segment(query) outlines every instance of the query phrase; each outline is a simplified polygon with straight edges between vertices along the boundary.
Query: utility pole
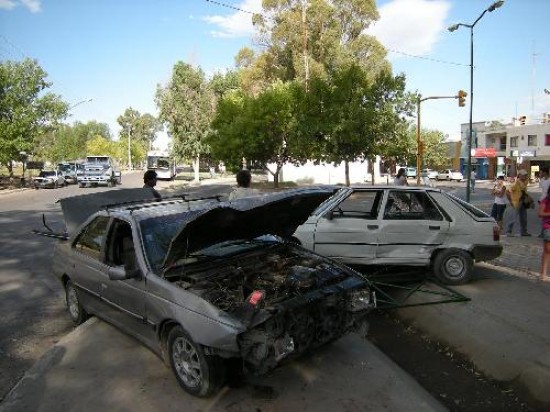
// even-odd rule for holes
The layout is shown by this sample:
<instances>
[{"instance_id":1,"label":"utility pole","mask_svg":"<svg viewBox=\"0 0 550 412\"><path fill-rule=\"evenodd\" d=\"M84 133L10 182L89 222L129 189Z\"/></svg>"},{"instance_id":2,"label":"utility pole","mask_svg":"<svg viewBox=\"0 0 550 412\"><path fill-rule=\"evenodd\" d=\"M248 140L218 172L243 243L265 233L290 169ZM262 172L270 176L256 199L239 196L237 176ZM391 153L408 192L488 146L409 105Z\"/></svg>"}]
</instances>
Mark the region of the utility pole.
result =
<instances>
[{"instance_id":1,"label":"utility pole","mask_svg":"<svg viewBox=\"0 0 550 412\"><path fill-rule=\"evenodd\" d=\"M130 170L134 169L132 168L131 151L131 131L132 127L133 126L129 125L128 130L128 169Z\"/></svg>"},{"instance_id":2,"label":"utility pole","mask_svg":"<svg viewBox=\"0 0 550 412\"><path fill-rule=\"evenodd\" d=\"M419 94L417 100L417 126L416 130L417 152L417 185L420 186L420 174L421 170L422 158L425 148L424 143L421 138L421 102L428 100L443 99L459 99L459 106L463 106L463 100L466 94L461 90L457 95L453 96L431 96L423 98Z\"/></svg>"},{"instance_id":3,"label":"utility pole","mask_svg":"<svg viewBox=\"0 0 550 412\"><path fill-rule=\"evenodd\" d=\"M308 53L307 52L307 38L308 34L307 31L306 10L308 5L307 0L303 0L302 5L302 15L303 37L303 48L304 62L305 80L305 84L306 92L308 91L309 79Z\"/></svg>"}]
</instances>

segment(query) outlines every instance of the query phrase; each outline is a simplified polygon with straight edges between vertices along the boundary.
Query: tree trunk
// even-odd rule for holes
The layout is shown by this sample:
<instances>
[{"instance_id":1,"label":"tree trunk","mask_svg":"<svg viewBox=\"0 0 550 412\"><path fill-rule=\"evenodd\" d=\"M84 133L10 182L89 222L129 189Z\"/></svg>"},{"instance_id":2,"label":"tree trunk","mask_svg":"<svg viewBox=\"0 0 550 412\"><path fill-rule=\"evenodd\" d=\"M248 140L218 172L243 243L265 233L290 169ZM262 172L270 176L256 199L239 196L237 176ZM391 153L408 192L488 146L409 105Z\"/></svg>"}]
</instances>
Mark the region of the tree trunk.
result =
<instances>
[{"instance_id":1,"label":"tree trunk","mask_svg":"<svg viewBox=\"0 0 550 412\"><path fill-rule=\"evenodd\" d=\"M345 178L346 186L350 186L349 168L349 161L347 160L344 161L345 169Z\"/></svg>"},{"instance_id":2,"label":"tree trunk","mask_svg":"<svg viewBox=\"0 0 550 412\"><path fill-rule=\"evenodd\" d=\"M200 183L200 176L199 172L200 164L200 155L197 155L195 159L193 161L194 179L195 184L196 183Z\"/></svg>"},{"instance_id":3,"label":"tree trunk","mask_svg":"<svg viewBox=\"0 0 550 412\"><path fill-rule=\"evenodd\" d=\"M11 160L7 162L8 173L10 178L13 178L13 161Z\"/></svg>"}]
</instances>

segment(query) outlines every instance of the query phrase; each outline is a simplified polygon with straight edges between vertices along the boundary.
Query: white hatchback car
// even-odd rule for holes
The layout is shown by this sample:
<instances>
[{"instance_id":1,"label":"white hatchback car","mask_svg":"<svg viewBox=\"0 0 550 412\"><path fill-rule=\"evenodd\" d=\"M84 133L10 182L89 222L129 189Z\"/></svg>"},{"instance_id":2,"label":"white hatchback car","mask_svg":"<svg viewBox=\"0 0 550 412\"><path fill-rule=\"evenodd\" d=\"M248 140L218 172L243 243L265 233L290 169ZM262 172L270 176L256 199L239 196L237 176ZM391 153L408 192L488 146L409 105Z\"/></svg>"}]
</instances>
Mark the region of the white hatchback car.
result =
<instances>
[{"instance_id":1,"label":"white hatchback car","mask_svg":"<svg viewBox=\"0 0 550 412\"><path fill-rule=\"evenodd\" d=\"M342 187L316 209L305 223L298 227L294 235L295 240L308 248L349 265L373 265L426 266L432 269L437 278L448 284L465 284L472 276L473 263L494 259L502 253L499 228L492 217L468 203L441 190L425 187L366 186L362 187Z\"/></svg>"},{"instance_id":2,"label":"white hatchback car","mask_svg":"<svg viewBox=\"0 0 550 412\"><path fill-rule=\"evenodd\" d=\"M445 170L438 172L437 179L438 180L447 180L451 181L455 180L458 182L462 181L464 179L462 174L460 171L451 169L445 169Z\"/></svg>"},{"instance_id":3,"label":"white hatchback car","mask_svg":"<svg viewBox=\"0 0 550 412\"><path fill-rule=\"evenodd\" d=\"M438 175L438 172L435 170L427 168L428 169L423 169L421 173L421 176L425 176L431 179L437 179Z\"/></svg>"}]
</instances>

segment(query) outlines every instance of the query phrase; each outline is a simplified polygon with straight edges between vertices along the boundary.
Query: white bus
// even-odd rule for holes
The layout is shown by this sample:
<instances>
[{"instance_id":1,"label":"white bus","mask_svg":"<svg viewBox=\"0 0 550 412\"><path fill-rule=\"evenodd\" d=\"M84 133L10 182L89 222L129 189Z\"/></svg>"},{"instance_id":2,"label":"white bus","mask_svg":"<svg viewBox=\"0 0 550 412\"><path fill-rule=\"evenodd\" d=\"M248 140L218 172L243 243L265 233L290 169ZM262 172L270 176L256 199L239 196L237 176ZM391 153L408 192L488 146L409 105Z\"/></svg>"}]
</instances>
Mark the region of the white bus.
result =
<instances>
[{"instance_id":1,"label":"white bus","mask_svg":"<svg viewBox=\"0 0 550 412\"><path fill-rule=\"evenodd\" d=\"M175 159L167 152L161 151L155 150L157 151L149 151L147 154L147 170L154 170L157 174L157 179L168 180L173 180L176 175L176 164Z\"/></svg>"}]
</instances>

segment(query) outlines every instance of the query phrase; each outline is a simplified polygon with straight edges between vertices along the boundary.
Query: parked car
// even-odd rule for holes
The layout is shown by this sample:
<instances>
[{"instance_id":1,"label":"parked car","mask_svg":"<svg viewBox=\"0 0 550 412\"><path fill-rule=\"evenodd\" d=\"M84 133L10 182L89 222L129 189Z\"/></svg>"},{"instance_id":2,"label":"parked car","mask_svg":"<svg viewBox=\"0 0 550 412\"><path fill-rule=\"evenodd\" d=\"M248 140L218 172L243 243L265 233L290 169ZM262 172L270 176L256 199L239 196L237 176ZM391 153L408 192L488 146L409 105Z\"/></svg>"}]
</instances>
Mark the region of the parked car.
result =
<instances>
[{"instance_id":1,"label":"parked car","mask_svg":"<svg viewBox=\"0 0 550 412\"><path fill-rule=\"evenodd\" d=\"M438 173L437 171L432 169L427 168L422 170L421 175L423 177L427 177L431 179L437 179L438 175Z\"/></svg>"},{"instance_id":2,"label":"parked car","mask_svg":"<svg viewBox=\"0 0 550 412\"><path fill-rule=\"evenodd\" d=\"M463 180L463 176L461 172L457 170L449 169L444 169L446 170L439 171L437 176L437 180L446 180L451 181L455 180L459 182Z\"/></svg>"},{"instance_id":3,"label":"parked car","mask_svg":"<svg viewBox=\"0 0 550 412\"><path fill-rule=\"evenodd\" d=\"M43 188L56 188L65 186L66 182L61 172L57 170L42 170L36 178L35 176L32 180L33 187L36 189Z\"/></svg>"},{"instance_id":4,"label":"parked car","mask_svg":"<svg viewBox=\"0 0 550 412\"><path fill-rule=\"evenodd\" d=\"M494 259L502 253L499 229L493 218L465 201L440 190L426 187L381 186L377 187L342 187L330 198L316 209L305 223L298 228L294 235L297 242L314 251L350 265L400 265L429 267L442 282L453 285L465 283L472 277L472 263Z\"/></svg>"},{"instance_id":5,"label":"parked car","mask_svg":"<svg viewBox=\"0 0 550 412\"><path fill-rule=\"evenodd\" d=\"M416 167L406 167L406 176L407 178L411 177L412 178L416 178L417 174L417 170Z\"/></svg>"},{"instance_id":6,"label":"parked car","mask_svg":"<svg viewBox=\"0 0 550 412\"><path fill-rule=\"evenodd\" d=\"M145 189L126 189L62 199L61 204L70 235L36 232L63 239L55 250L54 272L64 285L69 314L76 325L93 314L111 323L148 346L169 364L182 388L191 394L203 397L215 393L224 382L230 360L233 369L238 367L251 374L263 374L286 360L341 337L353 330L366 331L368 312L375 307L375 296L364 276L347 267L282 239L291 235L319 204L333 194L332 189L301 189L221 203L214 199L167 199L156 202Z\"/></svg>"}]
</instances>

